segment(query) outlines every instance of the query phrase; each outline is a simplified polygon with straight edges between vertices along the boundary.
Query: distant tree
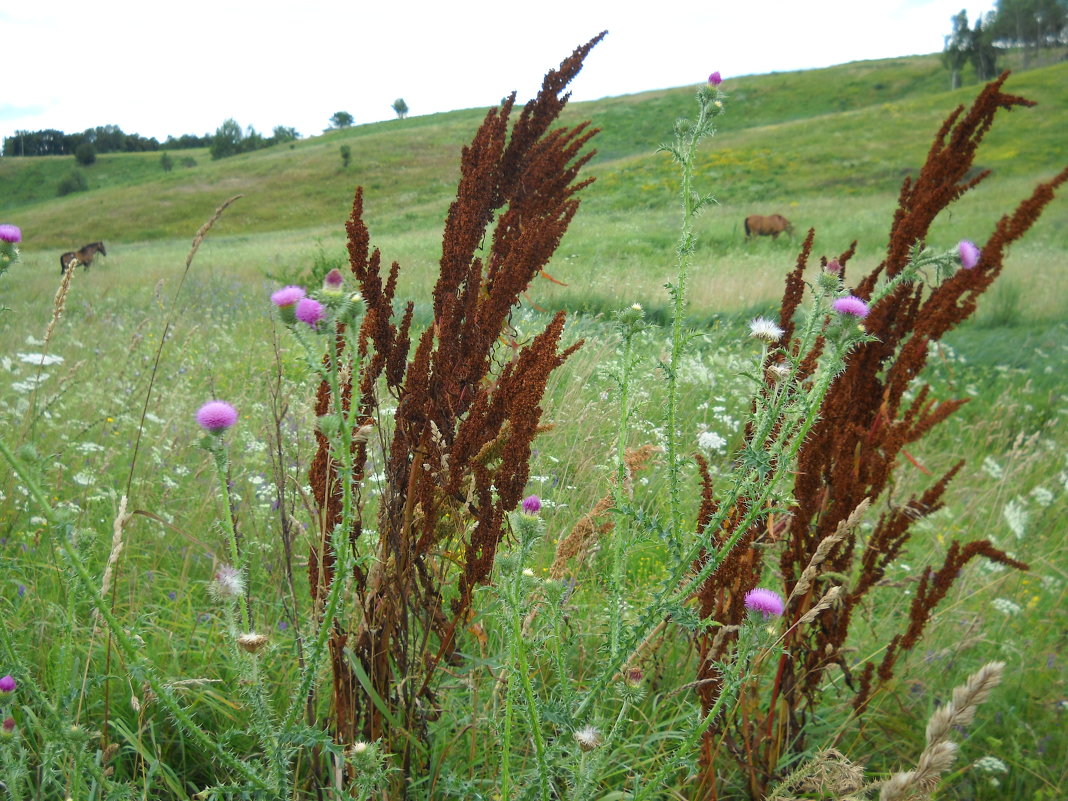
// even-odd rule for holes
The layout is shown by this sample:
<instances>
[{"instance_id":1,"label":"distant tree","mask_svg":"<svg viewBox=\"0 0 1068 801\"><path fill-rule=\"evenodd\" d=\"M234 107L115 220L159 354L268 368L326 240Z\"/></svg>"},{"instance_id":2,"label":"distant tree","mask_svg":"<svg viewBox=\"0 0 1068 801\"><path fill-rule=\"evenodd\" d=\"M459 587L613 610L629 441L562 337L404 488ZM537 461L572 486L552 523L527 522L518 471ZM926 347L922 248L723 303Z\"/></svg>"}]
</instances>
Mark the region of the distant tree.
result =
<instances>
[{"instance_id":1,"label":"distant tree","mask_svg":"<svg viewBox=\"0 0 1068 801\"><path fill-rule=\"evenodd\" d=\"M951 89L956 89L960 87L960 72L964 65L970 60L972 49L972 32L969 27L966 10L962 10L952 18L953 32L945 37L945 45L942 57L943 65L951 71Z\"/></svg>"},{"instance_id":2,"label":"distant tree","mask_svg":"<svg viewBox=\"0 0 1068 801\"><path fill-rule=\"evenodd\" d=\"M343 129L349 127L353 124L354 120L353 116L349 113L344 111L337 111L330 119L330 127L336 129Z\"/></svg>"},{"instance_id":3,"label":"distant tree","mask_svg":"<svg viewBox=\"0 0 1068 801\"><path fill-rule=\"evenodd\" d=\"M993 19L990 25L993 40L1007 46L1017 46L1032 49L1068 45L1068 0L997 0Z\"/></svg>"},{"instance_id":4,"label":"distant tree","mask_svg":"<svg viewBox=\"0 0 1068 801\"><path fill-rule=\"evenodd\" d=\"M174 149L188 149L205 147L209 147L211 143L211 136L206 134L203 136L198 136L190 134L184 134L176 138L172 136L168 136L166 140L160 147L165 150Z\"/></svg>"},{"instance_id":5,"label":"distant tree","mask_svg":"<svg viewBox=\"0 0 1068 801\"><path fill-rule=\"evenodd\" d=\"M397 115L398 119L405 119L408 113L409 109L403 98L397 98L391 106Z\"/></svg>"},{"instance_id":6,"label":"distant tree","mask_svg":"<svg viewBox=\"0 0 1068 801\"><path fill-rule=\"evenodd\" d=\"M997 61L1000 48L994 43L993 30L995 19L995 12L989 12L985 18L977 18L971 36L971 50L969 54L969 58L980 81L987 81L993 79L998 74Z\"/></svg>"},{"instance_id":7,"label":"distant tree","mask_svg":"<svg viewBox=\"0 0 1068 801\"><path fill-rule=\"evenodd\" d=\"M74 153L75 158L78 163L83 166L88 166L94 163L96 159L96 151L92 143L88 141L83 141L75 148Z\"/></svg>"},{"instance_id":8,"label":"distant tree","mask_svg":"<svg viewBox=\"0 0 1068 801\"><path fill-rule=\"evenodd\" d=\"M235 155L241 151L242 141L244 137L241 127L233 118L226 120L216 131L210 142L210 151L213 159L219 159Z\"/></svg>"},{"instance_id":9,"label":"distant tree","mask_svg":"<svg viewBox=\"0 0 1068 801\"><path fill-rule=\"evenodd\" d=\"M242 153L249 152L268 146L270 143L250 125L247 129L244 138L240 141L238 151Z\"/></svg>"},{"instance_id":10,"label":"distant tree","mask_svg":"<svg viewBox=\"0 0 1068 801\"><path fill-rule=\"evenodd\" d=\"M173 160L170 154L165 151L161 156L160 161L160 165L164 172L168 172L172 171L174 164Z\"/></svg>"},{"instance_id":11,"label":"distant tree","mask_svg":"<svg viewBox=\"0 0 1068 801\"><path fill-rule=\"evenodd\" d=\"M186 156L180 162L182 167L188 168L192 168L198 166L196 161L193 157Z\"/></svg>"},{"instance_id":12,"label":"distant tree","mask_svg":"<svg viewBox=\"0 0 1068 801\"><path fill-rule=\"evenodd\" d=\"M339 150L343 166L343 168L347 169L349 165L351 157L351 148L347 145L342 145Z\"/></svg>"},{"instance_id":13,"label":"distant tree","mask_svg":"<svg viewBox=\"0 0 1068 801\"><path fill-rule=\"evenodd\" d=\"M280 144L295 141L300 139L300 135L295 128L280 126L276 126L273 131L271 142L274 144Z\"/></svg>"},{"instance_id":14,"label":"distant tree","mask_svg":"<svg viewBox=\"0 0 1068 801\"><path fill-rule=\"evenodd\" d=\"M13 137L5 137L3 152L4 156L30 156L67 155L73 152L68 136L61 131L52 129L36 131L17 131Z\"/></svg>"}]
</instances>

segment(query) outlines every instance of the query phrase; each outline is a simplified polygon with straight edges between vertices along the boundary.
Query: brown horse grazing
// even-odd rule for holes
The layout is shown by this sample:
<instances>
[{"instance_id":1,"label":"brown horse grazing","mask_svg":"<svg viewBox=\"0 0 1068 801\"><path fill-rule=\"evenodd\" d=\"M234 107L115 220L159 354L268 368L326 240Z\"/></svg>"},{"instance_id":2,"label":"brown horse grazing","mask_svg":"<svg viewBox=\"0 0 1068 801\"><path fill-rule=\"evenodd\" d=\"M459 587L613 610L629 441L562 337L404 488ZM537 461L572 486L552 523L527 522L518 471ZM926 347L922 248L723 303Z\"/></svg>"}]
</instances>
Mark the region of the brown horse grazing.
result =
<instances>
[{"instance_id":1,"label":"brown horse grazing","mask_svg":"<svg viewBox=\"0 0 1068 801\"><path fill-rule=\"evenodd\" d=\"M753 236L761 236L770 235L774 240L784 231L788 234L793 234L793 226L786 218L779 214L765 215L751 215L745 218L744 224L747 240Z\"/></svg>"},{"instance_id":2,"label":"brown horse grazing","mask_svg":"<svg viewBox=\"0 0 1068 801\"><path fill-rule=\"evenodd\" d=\"M98 241L84 245L81 249L75 252L69 252L62 254L60 258L61 270L61 274L64 274L71 265L75 261L86 269L90 266L94 257L98 253L107 256L107 254L103 243Z\"/></svg>"}]
</instances>

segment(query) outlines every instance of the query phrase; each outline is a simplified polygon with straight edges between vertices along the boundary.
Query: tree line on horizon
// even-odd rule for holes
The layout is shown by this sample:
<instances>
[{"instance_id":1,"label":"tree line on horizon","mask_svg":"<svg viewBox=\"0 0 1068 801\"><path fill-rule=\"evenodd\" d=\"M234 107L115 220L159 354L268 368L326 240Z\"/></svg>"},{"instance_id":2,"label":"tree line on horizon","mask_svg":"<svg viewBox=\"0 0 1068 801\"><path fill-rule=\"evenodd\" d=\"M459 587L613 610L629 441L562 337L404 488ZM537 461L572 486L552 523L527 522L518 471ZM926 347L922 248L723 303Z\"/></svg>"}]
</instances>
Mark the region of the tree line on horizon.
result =
<instances>
[{"instance_id":1,"label":"tree line on horizon","mask_svg":"<svg viewBox=\"0 0 1068 801\"><path fill-rule=\"evenodd\" d=\"M80 133L68 134L55 128L35 131L19 130L14 135L4 138L0 154L5 157L14 156L28 156L75 155L83 166L91 164L96 154L116 152L138 152L203 148L209 147L213 160L301 139L301 135L292 127L276 126L269 137L262 136L251 126L244 130L234 118L228 118L213 134L170 136L161 144L155 137L148 138L135 134L125 134L118 125L97 126ZM338 111L330 118L328 130L349 128L355 121L350 112ZM390 105L399 119L405 119L409 110L403 98L398 98Z\"/></svg>"},{"instance_id":2,"label":"tree line on horizon","mask_svg":"<svg viewBox=\"0 0 1068 801\"><path fill-rule=\"evenodd\" d=\"M977 17L973 25L969 24L965 8L952 18L953 31L946 36L942 59L944 66L951 71L951 89L959 88L962 68L970 62L979 81L990 80L998 74L998 58L1008 48L1022 48L1026 59L1040 50L1068 46L1068 0L996 0L994 9Z\"/></svg>"},{"instance_id":3,"label":"tree line on horizon","mask_svg":"<svg viewBox=\"0 0 1068 801\"><path fill-rule=\"evenodd\" d=\"M139 152L206 147L210 144L211 136L207 134L200 136L184 134L176 138L169 135L163 144L153 137L143 137L136 133L126 134L119 126L111 124L88 129L80 133L69 134L57 129L47 129L35 131L21 130L3 140L2 156L30 156L69 155L75 153L79 146L89 143L96 153L127 152Z\"/></svg>"},{"instance_id":4,"label":"tree line on horizon","mask_svg":"<svg viewBox=\"0 0 1068 801\"><path fill-rule=\"evenodd\" d=\"M75 155L82 164L91 163L92 158L82 157L85 153L100 154L118 152L143 152L209 148L214 159L299 139L300 135L294 128L276 126L271 136L265 138L252 127L244 129L233 119L227 119L213 134L170 136L161 144L155 137L148 138L135 134L126 134L118 125L107 125L89 129L81 133L68 134L56 129L33 131L21 130L3 140L2 156L32 156Z\"/></svg>"}]
</instances>

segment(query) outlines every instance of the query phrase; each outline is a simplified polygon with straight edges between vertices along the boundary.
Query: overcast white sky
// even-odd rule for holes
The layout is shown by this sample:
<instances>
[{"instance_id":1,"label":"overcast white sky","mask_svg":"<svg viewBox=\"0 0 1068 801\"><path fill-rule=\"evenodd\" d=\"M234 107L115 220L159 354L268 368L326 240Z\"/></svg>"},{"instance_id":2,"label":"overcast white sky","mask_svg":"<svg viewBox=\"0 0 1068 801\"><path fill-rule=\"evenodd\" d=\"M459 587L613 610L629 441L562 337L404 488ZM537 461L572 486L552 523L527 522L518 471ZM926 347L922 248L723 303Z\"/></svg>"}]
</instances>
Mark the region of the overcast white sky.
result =
<instances>
[{"instance_id":1,"label":"overcast white sky","mask_svg":"<svg viewBox=\"0 0 1068 801\"><path fill-rule=\"evenodd\" d=\"M965 8L970 19L993 8L993 0L829 0L661 0L652 3L635 0L437 0L294 0L145 2L141 0L0 0L0 137L22 130L54 128L70 133L105 124L162 140L168 135L212 133L228 117L268 135L277 124L296 128L303 137L320 133L336 110L348 111L360 123L392 118L393 99L403 96L413 115L495 104L514 88L523 102L535 93L545 72L602 29L609 35L592 51L572 88L574 101L698 83L715 69L725 77L820 67L852 61L941 51L953 15Z\"/></svg>"}]
</instances>

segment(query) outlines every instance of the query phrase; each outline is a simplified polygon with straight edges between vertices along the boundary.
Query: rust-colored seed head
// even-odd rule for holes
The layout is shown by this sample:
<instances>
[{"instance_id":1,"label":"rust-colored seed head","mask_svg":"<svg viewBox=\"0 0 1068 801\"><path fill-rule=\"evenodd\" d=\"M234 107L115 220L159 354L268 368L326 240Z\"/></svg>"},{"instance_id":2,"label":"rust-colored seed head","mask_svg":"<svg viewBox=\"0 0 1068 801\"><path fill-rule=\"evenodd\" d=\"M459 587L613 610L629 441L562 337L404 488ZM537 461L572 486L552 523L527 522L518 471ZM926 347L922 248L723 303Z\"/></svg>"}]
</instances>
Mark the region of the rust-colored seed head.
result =
<instances>
[{"instance_id":1,"label":"rust-colored seed head","mask_svg":"<svg viewBox=\"0 0 1068 801\"><path fill-rule=\"evenodd\" d=\"M887 489L906 449L959 408L964 400L936 400L927 386L907 395L925 366L931 344L975 312L977 298L1001 273L1006 248L1028 230L1068 176L1067 167L999 221L976 266L961 270L938 285L904 284L871 308L864 325L874 339L852 353L844 371L832 385L800 453L792 492L797 505L792 511L777 565L788 595L794 589L819 546L867 498L877 498ZM905 549L914 523L938 510L950 481L961 467L958 463L921 493L889 506L862 540L850 532L821 557L818 573L805 575L806 589L791 596L784 617L796 625L844 575L857 577L842 590L840 603L821 612L814 620L788 628L770 700L753 700L747 708L768 710L764 717L733 733L754 797L762 796L781 761L784 744L801 751L805 746L805 726L822 692L825 670L835 664L844 672L858 713L863 711L878 683L892 679L898 659L918 642L934 610L968 561L978 556L1021 569L1028 569L984 540L952 544L940 569L924 568L910 608L906 630L892 638L880 661L863 663L857 676L843 653L855 609ZM984 87L970 109L958 108L944 122L919 174L903 183L884 261L854 286L854 295L869 299L878 281L904 270L913 246L925 242L932 222L954 201L987 177L985 171L971 178L976 150L998 110L1033 105L1031 101L1001 92L1007 73ZM700 590L701 612L727 625L736 621L736 599L766 570L747 533ZM787 332L782 342L797 355L793 324L804 290L803 275L811 255L814 233L808 232L796 268L787 276L778 325ZM704 666L727 648L723 638L702 637L699 692L707 710L718 694L720 685ZM801 378L813 374L821 346L806 356L798 372ZM706 736L704 769L711 772L711 743L724 734L714 729ZM841 277L857 243L835 259ZM709 532L710 546L720 542L720 532Z\"/></svg>"},{"instance_id":2,"label":"rust-colored seed head","mask_svg":"<svg viewBox=\"0 0 1068 801\"><path fill-rule=\"evenodd\" d=\"M489 578L507 517L523 497L533 439L542 427L542 400L549 377L581 343L562 348L563 312L524 347L514 346L509 363L499 363L499 344L522 294L550 260L578 207L577 193L590 182L577 175L594 153L582 151L596 131L583 124L551 130L569 97L563 92L603 33L578 49L546 77L541 91L512 124L515 94L487 115L462 155L459 185L445 222L438 279L433 290L433 321L420 335L412 332L415 304L408 303L398 321L393 308L400 266L394 263L383 279L381 254L371 248L359 190L346 226L351 271L359 283L365 311L357 339L363 369L357 387L343 385L343 406L355 403L361 417L375 423L375 432L392 431L385 445L384 482L378 503L378 548L372 568L353 577L361 621L353 632L337 630L331 640L337 737L341 742L386 740L387 750L407 749L411 730L394 742L389 732L391 718L376 708L380 698L407 721L412 708L433 709L433 677L440 662L451 658L458 629L463 632L474 588ZM325 438L320 436L310 478L323 525L309 563L313 597L322 600L336 561L329 534L341 517L341 479ZM355 657L372 679L376 703L371 703L348 664ZM383 393L397 402L391 426L382 426L379 411ZM316 400L318 415L330 408L329 388L323 385ZM367 458L368 437L353 443L357 466ZM415 621L424 628L416 638L408 635ZM338 350L338 364L351 357ZM362 530L357 519L350 539Z\"/></svg>"}]
</instances>

